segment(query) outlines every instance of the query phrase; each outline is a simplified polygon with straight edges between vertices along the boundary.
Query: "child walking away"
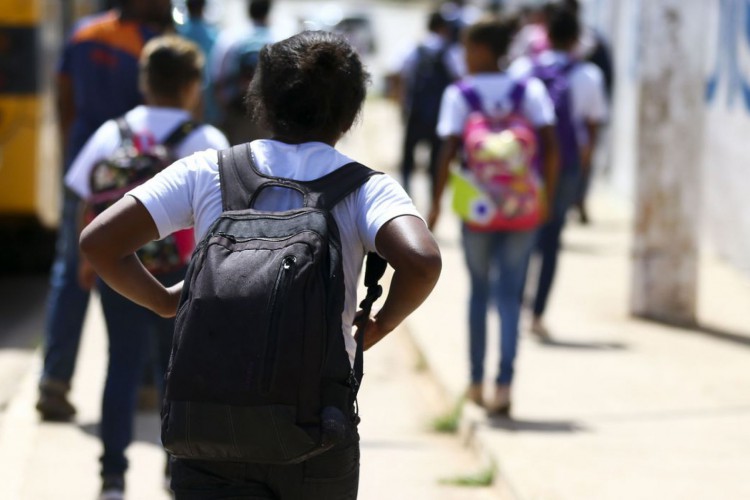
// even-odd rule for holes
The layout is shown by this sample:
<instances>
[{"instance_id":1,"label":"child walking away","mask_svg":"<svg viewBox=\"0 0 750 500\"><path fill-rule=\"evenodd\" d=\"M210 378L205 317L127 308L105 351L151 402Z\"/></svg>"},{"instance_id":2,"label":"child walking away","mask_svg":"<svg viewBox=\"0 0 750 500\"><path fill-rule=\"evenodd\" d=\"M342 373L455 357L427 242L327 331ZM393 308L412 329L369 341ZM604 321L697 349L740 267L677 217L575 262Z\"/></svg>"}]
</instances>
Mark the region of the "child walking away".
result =
<instances>
[{"instance_id":1,"label":"child walking away","mask_svg":"<svg viewBox=\"0 0 750 500\"><path fill-rule=\"evenodd\" d=\"M75 160L65 180L68 187L84 200L91 218L122 198L127 191L151 178L178 158L209 148L222 148L229 146L221 132L210 126L202 126L192 121L189 110L193 109L200 96L203 57L194 44L176 36L154 38L144 48L140 61L140 85L147 104L136 107L119 119L106 122L92 137ZM103 485L101 499L122 499L127 465L125 450L131 440L137 390L150 347L155 349L154 380L161 381L166 370L174 323L126 299L100 280L96 285L100 295L107 327L109 346L109 360L102 404L101 435L104 451L101 458ZM155 283L171 286L183 279L194 242L192 233L182 231L158 241L144 242L136 247L140 260L151 272ZM88 261L82 257L80 269L80 284L88 290L94 285L96 277Z\"/></svg>"},{"instance_id":2,"label":"child walking away","mask_svg":"<svg viewBox=\"0 0 750 500\"><path fill-rule=\"evenodd\" d=\"M81 248L103 278L121 294L167 318L177 313L176 333L168 377L161 438L172 455L172 486L176 499L234 498L305 499L356 498L359 473L358 416L354 399L361 380L363 353L390 333L427 297L437 280L442 265L438 247L404 190L392 178L374 172L336 151L335 144L351 128L363 104L368 76L353 48L341 36L325 32L305 32L261 49L258 70L248 92L248 100L273 133L272 139L258 140L223 151L207 150L177 162L106 210L82 233ZM192 225L200 242L183 283L167 288L152 277L132 253L143 244ZM378 294L377 280L383 270L367 265L365 280L369 292L357 314L357 283L366 253L375 251L395 269L382 310L369 318L369 306Z\"/></svg>"},{"instance_id":3,"label":"child walking away","mask_svg":"<svg viewBox=\"0 0 750 500\"><path fill-rule=\"evenodd\" d=\"M548 31L553 50L544 53L535 58L523 58L516 61L510 68L511 73L520 78L535 74L544 82L554 103L557 123L556 129L560 147L560 175L548 221L539 232L536 251L540 255L541 265L533 308L532 332L542 339L548 339L550 335L542 320L555 275L562 234L568 210L578 197L581 176L590 169L599 126L606 119L607 107L602 72L592 63L579 61L572 55L577 46L580 32L580 25L576 13L566 8L557 6L548 11Z\"/></svg>"},{"instance_id":4,"label":"child walking away","mask_svg":"<svg viewBox=\"0 0 750 500\"><path fill-rule=\"evenodd\" d=\"M468 397L476 403L485 406L490 414L508 414L511 404L510 393L517 347L521 294L536 229L543 220L550 193L554 191L557 164L553 106L543 84L535 78L515 81L499 68L498 61L505 56L515 30L515 21L491 19L470 26L465 35L466 59L469 76L446 90L441 106L438 133L445 139L439 162L438 178L429 219L430 227L436 225L440 212L440 200L448 178L450 164L462 147L464 154L462 169L454 175L454 207L462 219L463 248L471 282L471 291L469 308L470 382ZM493 398L485 405L483 395L484 365L486 342L487 305L491 297L497 299L501 323L500 339L501 353ZM541 151L541 164L535 165L536 150Z\"/></svg>"}]
</instances>

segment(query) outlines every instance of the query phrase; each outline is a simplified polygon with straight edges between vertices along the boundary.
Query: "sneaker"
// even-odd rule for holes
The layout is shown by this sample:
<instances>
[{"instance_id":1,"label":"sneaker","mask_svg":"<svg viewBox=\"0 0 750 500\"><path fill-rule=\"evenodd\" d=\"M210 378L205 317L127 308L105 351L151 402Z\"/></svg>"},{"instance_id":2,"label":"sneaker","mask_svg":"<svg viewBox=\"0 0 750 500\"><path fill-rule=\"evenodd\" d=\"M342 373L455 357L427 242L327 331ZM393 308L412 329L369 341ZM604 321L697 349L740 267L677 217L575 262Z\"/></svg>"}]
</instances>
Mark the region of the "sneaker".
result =
<instances>
[{"instance_id":1,"label":"sneaker","mask_svg":"<svg viewBox=\"0 0 750 500\"><path fill-rule=\"evenodd\" d=\"M468 400L481 407L484 407L483 390L481 383L472 383L467 390L466 396Z\"/></svg>"},{"instance_id":2,"label":"sneaker","mask_svg":"<svg viewBox=\"0 0 750 500\"><path fill-rule=\"evenodd\" d=\"M102 484L102 488L98 500L124 500L124 494L125 484L124 477L120 475L108 475L103 477Z\"/></svg>"},{"instance_id":3,"label":"sneaker","mask_svg":"<svg viewBox=\"0 0 750 500\"><path fill-rule=\"evenodd\" d=\"M511 407L511 390L509 385L497 385L494 399L492 401L487 407L488 416L509 416Z\"/></svg>"},{"instance_id":4,"label":"sneaker","mask_svg":"<svg viewBox=\"0 0 750 500\"><path fill-rule=\"evenodd\" d=\"M64 422L70 421L76 413L76 408L67 400L67 394L70 388L69 384L65 382L57 380L46 379L41 382L39 386L39 398L36 404L36 408L39 412L43 421Z\"/></svg>"}]
</instances>

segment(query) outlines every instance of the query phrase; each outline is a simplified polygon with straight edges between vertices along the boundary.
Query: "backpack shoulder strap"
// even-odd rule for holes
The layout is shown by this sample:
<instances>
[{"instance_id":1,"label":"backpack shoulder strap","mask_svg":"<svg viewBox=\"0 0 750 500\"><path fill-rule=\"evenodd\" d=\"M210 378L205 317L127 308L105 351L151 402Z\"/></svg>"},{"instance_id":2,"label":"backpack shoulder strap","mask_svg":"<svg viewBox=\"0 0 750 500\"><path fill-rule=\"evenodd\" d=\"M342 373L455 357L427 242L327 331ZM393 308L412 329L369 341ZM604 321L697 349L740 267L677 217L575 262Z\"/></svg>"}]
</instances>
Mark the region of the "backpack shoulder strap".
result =
<instances>
[{"instance_id":1,"label":"backpack shoulder strap","mask_svg":"<svg viewBox=\"0 0 750 500\"><path fill-rule=\"evenodd\" d=\"M465 80L461 80L456 84L461 94L464 98L469 106L470 110L474 112L479 112L484 113L483 107L479 96L475 88L469 83Z\"/></svg>"},{"instance_id":2,"label":"backpack shoulder strap","mask_svg":"<svg viewBox=\"0 0 750 500\"><path fill-rule=\"evenodd\" d=\"M123 146L132 146L134 139L134 135L132 130L124 116L121 116L115 120L118 128Z\"/></svg>"},{"instance_id":3,"label":"backpack shoulder strap","mask_svg":"<svg viewBox=\"0 0 750 500\"><path fill-rule=\"evenodd\" d=\"M162 143L164 146L171 149L177 146L195 130L203 124L193 120L189 119L180 124L166 137Z\"/></svg>"},{"instance_id":4,"label":"backpack shoulder strap","mask_svg":"<svg viewBox=\"0 0 750 500\"><path fill-rule=\"evenodd\" d=\"M511 90L510 97L512 105L513 112L520 112L522 108L526 89L527 85L527 79L522 79L516 82L515 82Z\"/></svg>"},{"instance_id":5,"label":"backpack shoulder strap","mask_svg":"<svg viewBox=\"0 0 750 500\"><path fill-rule=\"evenodd\" d=\"M305 198L305 206L314 207L329 210L351 193L363 185L371 176L382 174L356 162L350 162L320 178L310 181L299 182L307 191Z\"/></svg>"},{"instance_id":6,"label":"backpack shoulder strap","mask_svg":"<svg viewBox=\"0 0 750 500\"><path fill-rule=\"evenodd\" d=\"M223 211L240 210L250 208L255 198L266 182L264 178L259 175L253 161L250 151L249 144L245 143L218 152L218 162Z\"/></svg>"}]
</instances>

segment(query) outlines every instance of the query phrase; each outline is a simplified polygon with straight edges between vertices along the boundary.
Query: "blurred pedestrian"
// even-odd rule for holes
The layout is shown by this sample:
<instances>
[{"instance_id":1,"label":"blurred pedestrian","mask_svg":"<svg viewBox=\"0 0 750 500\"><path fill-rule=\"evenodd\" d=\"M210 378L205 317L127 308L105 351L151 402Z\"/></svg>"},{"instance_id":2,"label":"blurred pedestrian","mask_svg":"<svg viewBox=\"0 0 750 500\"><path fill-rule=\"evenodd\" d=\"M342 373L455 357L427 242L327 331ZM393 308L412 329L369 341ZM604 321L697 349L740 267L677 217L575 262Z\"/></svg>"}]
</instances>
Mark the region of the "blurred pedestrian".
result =
<instances>
[{"instance_id":1,"label":"blurred pedestrian","mask_svg":"<svg viewBox=\"0 0 750 500\"><path fill-rule=\"evenodd\" d=\"M147 40L161 32L171 24L171 4L169 0L122 0L121 8L88 18L77 27L66 43L57 76L58 99L57 104L63 147L65 172L93 132L107 120L121 115L141 102L142 97L138 89L137 63L140 52ZM40 393L36 407L44 420L70 420L77 411L67 398L74 369L89 293L80 287L78 281L78 269L77 216L79 208L78 197L65 190L55 258L51 273L45 328L44 363L39 387Z\"/></svg>"},{"instance_id":2,"label":"blurred pedestrian","mask_svg":"<svg viewBox=\"0 0 750 500\"><path fill-rule=\"evenodd\" d=\"M599 68L602 73L607 103L611 104L613 93L614 69L611 51L605 38L599 30L582 23L578 46L575 50L575 54L578 58L590 62ZM593 161L590 169L583 170L574 206L582 224L588 224L590 219L587 204L587 199L593 172L595 165ZM581 19L580 3L576 0L565 0L563 4ZM606 125L602 124L599 136L599 148L607 148L606 131Z\"/></svg>"},{"instance_id":3,"label":"blurred pedestrian","mask_svg":"<svg viewBox=\"0 0 750 500\"><path fill-rule=\"evenodd\" d=\"M235 206L239 179L260 184L260 196L251 198L250 206L270 212L295 209L312 201L296 192L302 182L315 191L311 181L338 175L358 166L335 149L335 144L352 126L364 102L367 75L356 52L342 36L322 31L307 31L261 50L259 73L248 94L251 101L273 132L273 139L253 141L241 148L219 153L210 149L179 161L117 202L83 231L81 248L108 285L163 316L175 315L183 286L165 288L131 257L130 251L147 241L194 225L197 237L202 240L225 207ZM357 385L351 374L357 348L351 333L354 322L364 330L358 336L364 348L372 347L400 324L429 294L439 275L441 262L438 247L405 191L388 175L374 175L331 209L333 229L337 226L343 261L343 290L331 292L333 302L306 306L333 310L331 335L325 358L343 362L348 381L337 382L331 393L338 398ZM341 438L334 447L299 463L282 465L266 462L252 463L177 457L172 460L172 485L176 499L233 498L315 499L356 498L359 479L359 453L358 420L351 401L344 404L347 418L335 430ZM185 453L209 455L218 450L259 454L281 442L276 425L289 429L288 418L276 420L272 416L296 410L295 404L287 401L284 406L269 406L284 383L299 391L299 400L310 397L297 380L285 381L281 375L271 377L263 394L266 404L254 407L226 403L228 387L247 387L249 378L256 393L262 355L254 351L242 370L216 387L183 387L179 390L210 390L216 400L198 408L223 408L236 419L224 420L224 410L206 412L200 420L204 425L189 430L208 436ZM382 309L372 318L356 317L358 278L367 252L377 251L395 268L392 283ZM224 330L220 334L237 340L237 349L246 344L248 316L232 315L238 307L215 296L201 304L191 303L206 318L223 305L231 315L223 320L240 326L238 331ZM311 272L312 291L319 285L317 271L294 270L295 255L289 251L281 267L296 273ZM252 310L267 309L267 301L229 295ZM295 444L304 437L315 444L300 427L296 427ZM273 183L273 189L263 190L262 178ZM222 438L237 432L240 443ZM211 417L219 417L218 425L204 424ZM210 276L213 269L203 266L199 271ZM248 269L249 276L261 275L261 270ZM193 357L182 361L199 368ZM254 223L253 213L246 213L246 221ZM310 211L298 210L298 220ZM319 325L303 325L315 332ZM286 347L296 353L301 346ZM254 446L245 445L251 435ZM317 351L317 341L309 350ZM191 328L204 328L196 322Z\"/></svg>"},{"instance_id":4,"label":"blurred pedestrian","mask_svg":"<svg viewBox=\"0 0 750 500\"><path fill-rule=\"evenodd\" d=\"M547 32L546 19L546 14L551 4L544 5L530 6L524 7L520 16L521 22L521 27L516 35L509 51L509 60L511 61L524 56L534 57L550 49L550 44Z\"/></svg>"},{"instance_id":5,"label":"blurred pedestrian","mask_svg":"<svg viewBox=\"0 0 750 500\"><path fill-rule=\"evenodd\" d=\"M216 42L218 34L217 28L208 22L204 16L206 0L186 0L188 16L184 23L176 27L179 34L197 44L207 60L210 55ZM200 118L207 123L216 124L219 117L218 105L211 85L207 65L204 71L204 85L200 108L196 114Z\"/></svg>"},{"instance_id":6,"label":"blurred pedestrian","mask_svg":"<svg viewBox=\"0 0 750 500\"><path fill-rule=\"evenodd\" d=\"M440 12L433 12L428 19L428 36L408 54L404 62L400 73L402 114L405 125L401 163L402 185L410 193L411 180L415 167L415 150L420 144L427 143L431 149L428 170L431 182L431 190L434 190L437 162L441 142L436 130L442 95L448 85L460 77L461 73L456 47L452 41L452 27Z\"/></svg>"},{"instance_id":7,"label":"blurred pedestrian","mask_svg":"<svg viewBox=\"0 0 750 500\"><path fill-rule=\"evenodd\" d=\"M237 30L229 30L221 34L211 55L209 63L212 84L220 110L219 126L227 136L232 145L238 144L269 136L269 131L263 128L255 118L247 116L249 112L244 99L248 86L254 76L261 48L274 40L269 24L269 18L273 4L271 0L249 0L248 9L251 25Z\"/></svg>"},{"instance_id":8,"label":"blurred pedestrian","mask_svg":"<svg viewBox=\"0 0 750 500\"><path fill-rule=\"evenodd\" d=\"M548 204L538 183L544 182L547 193L554 191L557 162L553 107L544 85L534 77L517 82L499 67L499 62L506 54L515 31L515 20L490 19L476 23L467 29L464 39L468 77L448 87L443 98L437 130L444 141L438 166L438 176L429 218L430 228L434 227L439 217L441 197L448 178L450 163L463 148L465 156L462 172L468 170L479 193L467 203L476 216L462 223L463 248L471 283L469 304L470 384L467 396L478 405L485 405L483 386L488 302L496 298L501 322L500 337L500 362L492 398L485 406L491 414L508 414L511 404L511 391L517 347L521 297L528 260L533 248L536 229L543 218L543 205ZM533 162L536 136L540 142L541 163L535 166ZM521 211L528 203L532 207L521 223ZM502 226L516 229L498 229Z\"/></svg>"},{"instance_id":9,"label":"blurred pedestrian","mask_svg":"<svg viewBox=\"0 0 750 500\"><path fill-rule=\"evenodd\" d=\"M548 31L552 48L536 57L519 59L510 68L511 73L520 78L536 76L545 82L555 105L558 138L560 145L561 171L549 219L538 235L537 248L541 263L533 309L532 332L544 340L550 336L543 319L556 270L562 234L568 210L576 200L581 176L590 169L599 126L606 119L608 111L602 73L595 65L577 59L574 54L579 38L581 27L576 13L564 7L558 7L548 13Z\"/></svg>"},{"instance_id":10,"label":"blurred pedestrian","mask_svg":"<svg viewBox=\"0 0 750 500\"><path fill-rule=\"evenodd\" d=\"M127 112L121 119L108 121L99 128L78 154L65 178L67 186L83 200L87 208L98 212L122 195L122 190L144 181L140 176L154 175L164 165L153 159L157 147L167 147L164 158L173 160L210 148L224 148L229 146L221 132L208 125L200 126L192 122L191 112L200 99L202 81L203 55L195 44L177 36L153 38L144 48L140 61L141 87L146 103ZM101 500L118 500L123 498L127 465L125 451L132 438L137 389L150 346L156 344L158 354L154 369L155 381L163 380L169 356L174 320L163 318L125 298L99 280L96 284L100 296L107 328L109 360L103 396L100 432L104 450L101 459L102 491ZM192 234L181 234L146 248L141 258L161 283L171 287L182 280L194 244ZM96 275L84 257L80 260L80 283L85 290L94 286Z\"/></svg>"}]
</instances>

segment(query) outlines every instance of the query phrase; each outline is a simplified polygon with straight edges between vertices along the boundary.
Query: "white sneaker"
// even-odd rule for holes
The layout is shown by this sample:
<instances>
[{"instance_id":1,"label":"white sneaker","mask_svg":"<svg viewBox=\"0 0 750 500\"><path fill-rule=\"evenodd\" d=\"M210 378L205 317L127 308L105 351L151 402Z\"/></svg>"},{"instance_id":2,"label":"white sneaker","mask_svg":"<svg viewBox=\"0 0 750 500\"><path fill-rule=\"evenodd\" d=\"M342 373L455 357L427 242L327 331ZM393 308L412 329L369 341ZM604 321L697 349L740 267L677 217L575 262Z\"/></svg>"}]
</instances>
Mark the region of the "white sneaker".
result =
<instances>
[{"instance_id":1,"label":"white sneaker","mask_svg":"<svg viewBox=\"0 0 750 500\"><path fill-rule=\"evenodd\" d=\"M102 490L97 500L124 500L124 491L125 485L123 476L104 476L102 483Z\"/></svg>"}]
</instances>

